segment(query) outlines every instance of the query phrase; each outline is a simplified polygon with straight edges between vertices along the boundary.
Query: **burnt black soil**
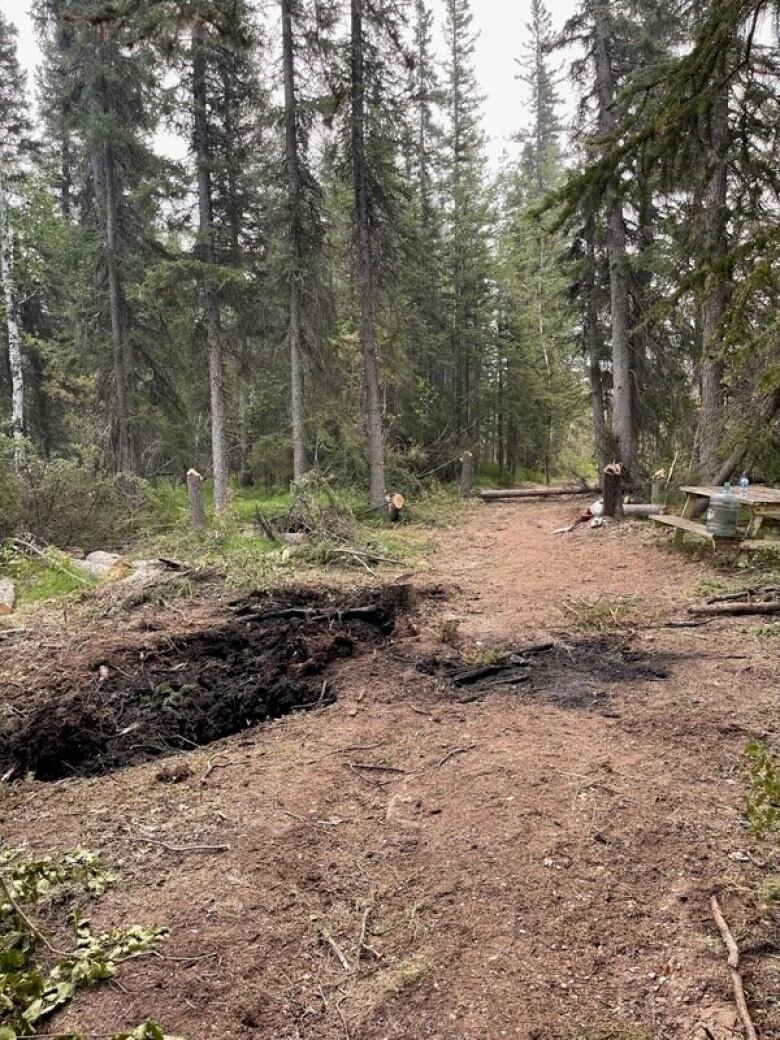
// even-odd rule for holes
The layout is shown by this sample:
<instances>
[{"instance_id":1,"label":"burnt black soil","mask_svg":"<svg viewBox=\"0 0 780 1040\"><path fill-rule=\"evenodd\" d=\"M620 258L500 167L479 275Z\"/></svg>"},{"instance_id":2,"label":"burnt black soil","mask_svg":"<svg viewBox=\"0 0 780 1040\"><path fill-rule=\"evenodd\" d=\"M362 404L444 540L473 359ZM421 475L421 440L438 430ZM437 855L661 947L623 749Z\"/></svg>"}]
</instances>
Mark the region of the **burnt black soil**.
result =
<instances>
[{"instance_id":1,"label":"burnt black soil","mask_svg":"<svg viewBox=\"0 0 780 1040\"><path fill-rule=\"evenodd\" d=\"M442 676L449 681L458 700L464 703L481 699L489 693L504 693L546 702L565 709L594 710L612 715L611 702L617 694L638 683L666 680L669 675L670 656L636 649L622 641L610 637L562 641L526 647L494 655L483 665L465 665L460 657L428 660L420 664L421 670Z\"/></svg>"},{"instance_id":2,"label":"burnt black soil","mask_svg":"<svg viewBox=\"0 0 780 1040\"><path fill-rule=\"evenodd\" d=\"M372 602L332 604L321 596L293 594L282 600L260 595L233 605L225 624L179 638L167 638L143 652L107 660L87 683L69 691L63 684L38 696L31 710L0 728L0 772L51 781L74 775L93 775L208 743L287 713L332 703L337 695L327 671L336 660L353 654L363 645L374 645L392 632L397 602L385 595Z\"/></svg>"}]
</instances>

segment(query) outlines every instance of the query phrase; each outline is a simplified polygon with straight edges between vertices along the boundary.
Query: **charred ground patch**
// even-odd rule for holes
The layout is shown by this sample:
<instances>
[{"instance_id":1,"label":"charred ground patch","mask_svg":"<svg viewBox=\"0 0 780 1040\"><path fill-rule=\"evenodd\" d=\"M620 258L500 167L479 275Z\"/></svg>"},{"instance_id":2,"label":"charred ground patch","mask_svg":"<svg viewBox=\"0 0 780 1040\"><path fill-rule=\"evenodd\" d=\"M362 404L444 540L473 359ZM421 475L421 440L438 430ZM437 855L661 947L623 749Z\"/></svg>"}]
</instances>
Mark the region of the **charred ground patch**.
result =
<instances>
[{"instance_id":1,"label":"charred ground patch","mask_svg":"<svg viewBox=\"0 0 780 1040\"><path fill-rule=\"evenodd\" d=\"M451 685L458 700L466 702L480 699L490 693L501 692L544 701L565 709L606 710L617 691L629 684L668 679L672 656L635 648L621 640L606 637L595 639L564 640L520 646L510 650L488 652L476 663L462 654L424 660L419 666L422 671L445 678Z\"/></svg>"},{"instance_id":2,"label":"charred ground patch","mask_svg":"<svg viewBox=\"0 0 780 1040\"><path fill-rule=\"evenodd\" d=\"M231 605L224 622L206 630L165 638L140 651L116 653L97 663L90 679L72 689L64 679L36 696L34 705L26 711L17 707L14 716L0 726L0 771L13 778L28 775L47 782L75 775L94 775L212 742L287 713L333 703L338 693L327 674L334 662L384 640L393 630L396 612L409 603L398 585L383 591L370 600L334 602L321 592L300 590L273 597L259 593Z\"/></svg>"}]
</instances>

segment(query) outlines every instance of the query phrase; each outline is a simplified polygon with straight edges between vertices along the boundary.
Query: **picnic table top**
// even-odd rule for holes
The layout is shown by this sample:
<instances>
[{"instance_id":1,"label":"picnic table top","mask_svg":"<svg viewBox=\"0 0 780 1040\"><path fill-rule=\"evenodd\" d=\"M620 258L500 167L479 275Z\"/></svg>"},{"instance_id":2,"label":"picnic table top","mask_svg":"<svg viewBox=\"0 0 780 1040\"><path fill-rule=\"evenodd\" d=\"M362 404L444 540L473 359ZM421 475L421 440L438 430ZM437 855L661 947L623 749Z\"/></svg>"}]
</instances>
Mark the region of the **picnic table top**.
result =
<instances>
[{"instance_id":1,"label":"picnic table top","mask_svg":"<svg viewBox=\"0 0 780 1040\"><path fill-rule=\"evenodd\" d=\"M731 490L741 499L748 504L780 504L780 489L768 487L763 485L752 485L743 492L736 486ZM709 498L714 494L723 490L722 486L686 486L679 489L687 494L702 497Z\"/></svg>"}]
</instances>

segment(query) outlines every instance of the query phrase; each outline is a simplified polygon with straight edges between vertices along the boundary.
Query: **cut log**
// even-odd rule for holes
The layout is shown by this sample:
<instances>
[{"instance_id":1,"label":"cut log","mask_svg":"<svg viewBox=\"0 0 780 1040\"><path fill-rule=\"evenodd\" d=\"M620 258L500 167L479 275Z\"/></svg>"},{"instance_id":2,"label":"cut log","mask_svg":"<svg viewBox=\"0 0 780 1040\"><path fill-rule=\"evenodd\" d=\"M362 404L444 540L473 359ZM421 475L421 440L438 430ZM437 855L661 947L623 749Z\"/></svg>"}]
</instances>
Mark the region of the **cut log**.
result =
<instances>
[{"instance_id":1,"label":"cut log","mask_svg":"<svg viewBox=\"0 0 780 1040\"><path fill-rule=\"evenodd\" d=\"M655 516L659 516L664 514L664 506L660 504L651 504L629 503L623 505L623 512L626 517L641 518L649 518Z\"/></svg>"},{"instance_id":2,"label":"cut log","mask_svg":"<svg viewBox=\"0 0 780 1040\"><path fill-rule=\"evenodd\" d=\"M464 497L470 496L473 492L474 474L474 465L473 454L469 451L465 451L462 457L461 462L460 494Z\"/></svg>"},{"instance_id":3,"label":"cut log","mask_svg":"<svg viewBox=\"0 0 780 1040\"><path fill-rule=\"evenodd\" d=\"M622 477L622 468L619 463L609 464L604 468L602 481L603 491L603 516L617 520L622 519L624 515Z\"/></svg>"},{"instance_id":4,"label":"cut log","mask_svg":"<svg viewBox=\"0 0 780 1040\"><path fill-rule=\"evenodd\" d=\"M10 615L14 610L16 599L16 590L15 583L9 579L0 579L0 615Z\"/></svg>"},{"instance_id":5,"label":"cut log","mask_svg":"<svg viewBox=\"0 0 780 1040\"><path fill-rule=\"evenodd\" d=\"M485 501L555 497L556 496L568 496L597 493L601 490L599 485L594 483L576 485L565 485L542 488L529 488L488 490L480 492L480 497Z\"/></svg>"},{"instance_id":6,"label":"cut log","mask_svg":"<svg viewBox=\"0 0 780 1040\"><path fill-rule=\"evenodd\" d=\"M780 614L780 601L758 601L756 602L726 602L692 605L689 609L689 613L700 616L732 616L762 614Z\"/></svg>"},{"instance_id":7,"label":"cut log","mask_svg":"<svg viewBox=\"0 0 780 1040\"><path fill-rule=\"evenodd\" d=\"M195 528L199 530L205 529L206 525L206 521L203 500L203 478L193 467L186 473L187 489L192 523Z\"/></svg>"},{"instance_id":8,"label":"cut log","mask_svg":"<svg viewBox=\"0 0 780 1040\"><path fill-rule=\"evenodd\" d=\"M396 522L400 520L401 514L405 504L405 498L400 494L397 493L393 494L387 494L385 497L386 507L389 517L392 522Z\"/></svg>"}]
</instances>

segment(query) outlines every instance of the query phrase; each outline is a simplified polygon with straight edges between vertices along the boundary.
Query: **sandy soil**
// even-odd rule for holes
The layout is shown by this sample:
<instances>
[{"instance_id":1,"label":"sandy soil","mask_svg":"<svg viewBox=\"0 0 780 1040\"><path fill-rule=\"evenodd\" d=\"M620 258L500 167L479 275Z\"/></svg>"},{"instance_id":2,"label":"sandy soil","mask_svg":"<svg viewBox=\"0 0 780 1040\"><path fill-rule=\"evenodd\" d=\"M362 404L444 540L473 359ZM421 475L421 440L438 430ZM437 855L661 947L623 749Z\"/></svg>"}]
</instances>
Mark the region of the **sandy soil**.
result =
<instances>
[{"instance_id":1,"label":"sandy soil","mask_svg":"<svg viewBox=\"0 0 780 1040\"><path fill-rule=\"evenodd\" d=\"M118 981L79 997L56 1024L101 1034L152 1017L189 1040L213 1037L336 1040L675 1038L722 1040L740 1035L723 949L707 901L715 892L742 948L750 1003L762 1037L780 1036L778 922L751 894L772 865L772 851L751 838L743 818L739 755L750 736L776 737L778 642L762 621L718 621L697 629L663 627L683 616L691 590L715 574L709 560L674 552L644 524L554 537L576 506L495 505L474 511L464 525L436 535L440 545L414 579L420 587L443 584L449 597L422 598L419 616L400 621L391 640L335 665L336 705L278 720L195 751L100 777L4 785L0 810L4 841L45 853L81 844L102 852L121 880L94 906L94 923L167 923L171 937L156 955L123 965ZM449 653L441 634L473 655L550 636L568 645L583 639L584 601L600 596L632 602L614 641L664 665L668 679L625 682L576 674L570 679L585 696L551 698L529 686L494 690L474 701L417 667L422 658ZM121 646L142 649L151 637L206 628L221 616L222 598L205 596L170 612L140 607L130 627L92 609L88 639L50 633L0 649L0 678L29 689L53 668L76 683ZM227 846L226 851L171 846Z\"/></svg>"}]
</instances>

